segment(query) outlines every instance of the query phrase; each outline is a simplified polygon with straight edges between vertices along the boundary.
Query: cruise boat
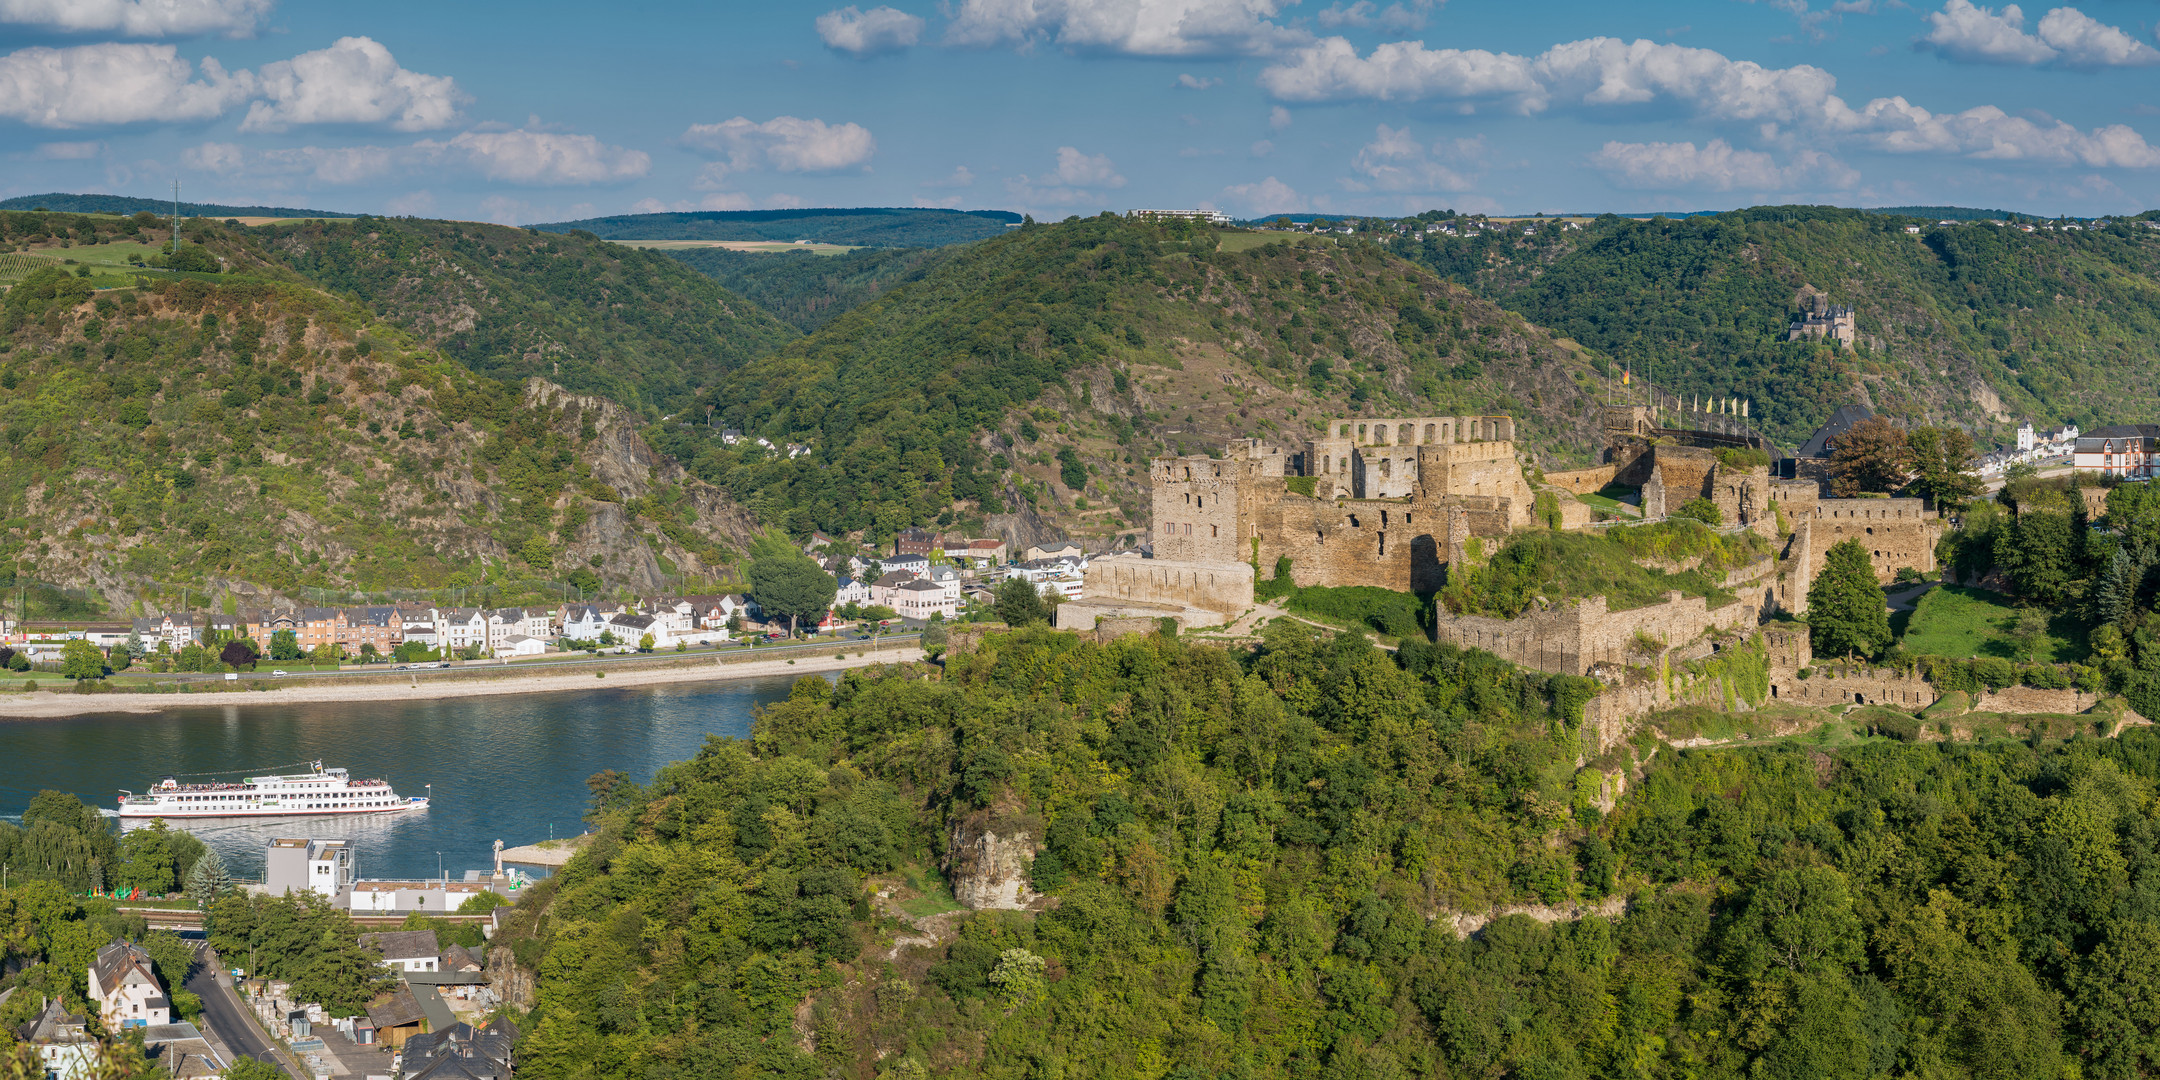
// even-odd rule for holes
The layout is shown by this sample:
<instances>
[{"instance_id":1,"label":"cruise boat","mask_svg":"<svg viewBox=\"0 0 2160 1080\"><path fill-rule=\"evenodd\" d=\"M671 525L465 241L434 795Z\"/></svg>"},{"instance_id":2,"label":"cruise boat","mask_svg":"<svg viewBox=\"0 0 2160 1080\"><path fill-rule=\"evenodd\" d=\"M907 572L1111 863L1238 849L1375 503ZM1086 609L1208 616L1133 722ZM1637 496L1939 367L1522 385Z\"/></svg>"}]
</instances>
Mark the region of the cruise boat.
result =
<instances>
[{"instance_id":1,"label":"cruise boat","mask_svg":"<svg viewBox=\"0 0 2160 1080\"><path fill-rule=\"evenodd\" d=\"M423 797L400 798L385 779L352 779L345 768L324 768L320 760L308 763L309 771L295 774L255 776L236 782L181 783L176 777L166 776L144 794L121 790L117 817L177 819L278 816L311 816L394 813L425 809L430 800Z\"/></svg>"}]
</instances>

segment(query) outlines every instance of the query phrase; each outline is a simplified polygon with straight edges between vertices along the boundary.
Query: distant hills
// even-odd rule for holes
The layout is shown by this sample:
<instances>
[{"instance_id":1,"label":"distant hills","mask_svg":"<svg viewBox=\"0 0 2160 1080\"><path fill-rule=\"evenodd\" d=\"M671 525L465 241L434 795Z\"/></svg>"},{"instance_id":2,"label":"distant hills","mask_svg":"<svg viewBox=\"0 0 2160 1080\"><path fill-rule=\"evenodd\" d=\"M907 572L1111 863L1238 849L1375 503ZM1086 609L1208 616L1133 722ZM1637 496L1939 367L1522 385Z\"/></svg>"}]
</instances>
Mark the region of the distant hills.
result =
<instances>
[{"instance_id":1,"label":"distant hills","mask_svg":"<svg viewBox=\"0 0 2160 1080\"><path fill-rule=\"evenodd\" d=\"M144 211L167 216L173 211L173 201L98 194L47 193L0 200L0 210L46 210L65 213L130 215ZM182 201L180 207L183 216L227 218L249 217L322 218L348 218L360 216L350 213L297 208L194 203Z\"/></svg>"},{"instance_id":2,"label":"distant hills","mask_svg":"<svg viewBox=\"0 0 2160 1080\"><path fill-rule=\"evenodd\" d=\"M972 242L997 236L1023 220L1020 214L993 210L966 211L911 208L816 208L810 209L696 212L620 215L530 226L541 231L563 233L581 229L607 240L815 241L829 244L875 247L935 247Z\"/></svg>"}]
</instances>

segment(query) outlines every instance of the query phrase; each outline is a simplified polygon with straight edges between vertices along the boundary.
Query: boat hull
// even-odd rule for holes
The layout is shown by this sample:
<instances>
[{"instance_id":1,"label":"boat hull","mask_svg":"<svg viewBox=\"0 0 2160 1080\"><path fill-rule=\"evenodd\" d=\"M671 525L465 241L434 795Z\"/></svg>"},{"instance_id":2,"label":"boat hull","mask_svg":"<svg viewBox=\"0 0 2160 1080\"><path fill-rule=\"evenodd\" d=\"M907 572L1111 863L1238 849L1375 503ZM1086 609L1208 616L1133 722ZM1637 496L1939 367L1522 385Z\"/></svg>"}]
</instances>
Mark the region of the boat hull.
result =
<instances>
[{"instance_id":1,"label":"boat hull","mask_svg":"<svg viewBox=\"0 0 2160 1080\"><path fill-rule=\"evenodd\" d=\"M116 814L120 819L163 819L169 821L201 819L220 819L286 817L365 816L403 813L427 809L428 801L422 797L400 805L360 809L299 809L209 810L167 810L122 806Z\"/></svg>"}]
</instances>

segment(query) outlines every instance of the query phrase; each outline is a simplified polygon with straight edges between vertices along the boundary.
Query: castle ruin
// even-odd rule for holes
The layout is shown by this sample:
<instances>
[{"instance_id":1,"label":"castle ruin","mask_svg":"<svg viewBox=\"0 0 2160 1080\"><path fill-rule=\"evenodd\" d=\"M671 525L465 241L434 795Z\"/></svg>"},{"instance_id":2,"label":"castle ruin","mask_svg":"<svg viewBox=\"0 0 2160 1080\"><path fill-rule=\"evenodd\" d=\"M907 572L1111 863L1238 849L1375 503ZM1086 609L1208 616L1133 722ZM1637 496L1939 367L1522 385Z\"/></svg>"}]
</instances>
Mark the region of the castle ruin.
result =
<instances>
[{"instance_id":1,"label":"castle ruin","mask_svg":"<svg viewBox=\"0 0 2160 1080\"><path fill-rule=\"evenodd\" d=\"M1810 298L1809 309L1790 325L1787 340L1825 339L1850 349L1858 342L1854 308L1848 305L1831 305L1825 296L1818 294Z\"/></svg>"}]
</instances>

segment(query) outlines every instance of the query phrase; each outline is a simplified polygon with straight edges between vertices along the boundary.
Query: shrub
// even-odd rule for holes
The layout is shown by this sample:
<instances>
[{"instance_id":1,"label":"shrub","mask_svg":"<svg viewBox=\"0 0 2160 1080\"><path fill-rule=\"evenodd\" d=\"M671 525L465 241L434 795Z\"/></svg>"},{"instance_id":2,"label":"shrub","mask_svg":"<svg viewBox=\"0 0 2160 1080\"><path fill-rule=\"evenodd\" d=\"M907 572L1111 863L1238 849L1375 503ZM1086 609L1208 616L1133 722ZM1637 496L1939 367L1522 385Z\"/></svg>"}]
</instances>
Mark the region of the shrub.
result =
<instances>
[{"instance_id":1,"label":"shrub","mask_svg":"<svg viewBox=\"0 0 2160 1080\"><path fill-rule=\"evenodd\" d=\"M1705 498L1698 497L1688 501L1673 513L1674 517L1693 519L1712 526L1722 525L1722 513L1715 503Z\"/></svg>"}]
</instances>

